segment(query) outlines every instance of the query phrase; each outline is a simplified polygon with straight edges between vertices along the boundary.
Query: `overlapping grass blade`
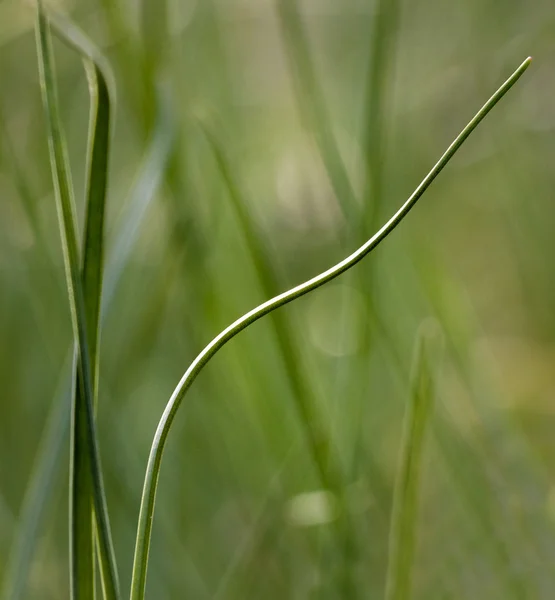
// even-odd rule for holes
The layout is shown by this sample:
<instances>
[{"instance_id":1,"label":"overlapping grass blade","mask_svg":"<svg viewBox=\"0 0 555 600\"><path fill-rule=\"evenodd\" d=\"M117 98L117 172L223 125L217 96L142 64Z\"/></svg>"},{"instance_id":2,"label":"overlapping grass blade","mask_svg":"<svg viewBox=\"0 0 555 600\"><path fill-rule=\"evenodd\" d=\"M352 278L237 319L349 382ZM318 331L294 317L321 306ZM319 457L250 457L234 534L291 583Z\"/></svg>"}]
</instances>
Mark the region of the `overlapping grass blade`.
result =
<instances>
[{"instance_id":1,"label":"overlapping grass blade","mask_svg":"<svg viewBox=\"0 0 555 600\"><path fill-rule=\"evenodd\" d=\"M75 202L64 136L62 131L57 98L49 23L40 3L37 14L37 47L39 59L39 68L48 133L49 146L72 322L76 346L77 384L73 409L72 453L71 458L72 488L71 498L72 512L71 519L72 543L71 593L73 597L92 598L94 593L94 542L92 520L92 507L94 511L104 594L106 598L117 598L119 594L116 568L103 483L94 417L96 361L101 284L104 211L108 146L110 126L109 121L110 102L106 78L95 54L77 34L77 30L70 28L60 19L56 19L58 33L92 63L89 67L92 104L91 131L89 147L90 174L88 180L87 214L86 246L83 252L83 269L81 264L75 214Z\"/></svg>"},{"instance_id":2,"label":"overlapping grass blade","mask_svg":"<svg viewBox=\"0 0 555 600\"><path fill-rule=\"evenodd\" d=\"M107 187L110 135L111 102L106 74L107 68L102 65L102 60L84 37L69 24L58 19L57 31L62 40L68 43L82 55L88 76L91 102L89 132L85 224L82 259L82 278L89 348L93 381L93 391L95 405L98 397L98 354L99 322L104 256L104 224ZM74 417L72 441L74 462L71 477L73 547L72 551L74 586L80 588L79 597L94 597L94 517L92 497L91 469L86 437L86 412L74 410ZM99 552L103 583L110 579L109 557L105 553ZM76 406L84 406L85 398L81 397L80 372L77 372Z\"/></svg>"},{"instance_id":3,"label":"overlapping grass blade","mask_svg":"<svg viewBox=\"0 0 555 600\"><path fill-rule=\"evenodd\" d=\"M30 478L18 524L16 536L11 549L7 573L3 583L1 596L3 600L18 600L25 595L25 584L28 580L33 558L33 550L36 545L45 512L51 500L52 483L58 475L61 467L61 461L69 429L69 411L71 407L71 394L74 378L70 364L64 371L63 383L53 398L51 412ZM129 194L129 199L121 227L117 232L113 248L108 257L101 309L101 326L133 248L148 208L162 180L171 145L172 133L167 107L162 107L158 116L152 141L146 151L144 160L139 168L136 180Z\"/></svg>"},{"instance_id":4,"label":"overlapping grass blade","mask_svg":"<svg viewBox=\"0 0 555 600\"><path fill-rule=\"evenodd\" d=\"M411 595L411 576L415 546L415 539L418 520L418 498L420 475L424 438L432 408L433 398L430 347L436 337L433 327L426 327L431 324L427 323L419 330L416 344L409 402L406 411L395 485L390 530L385 600L409 600Z\"/></svg>"},{"instance_id":5,"label":"overlapping grass blade","mask_svg":"<svg viewBox=\"0 0 555 600\"><path fill-rule=\"evenodd\" d=\"M131 594L131 600L143 600L145 592L148 558L157 487L164 447L175 416L188 389L210 359L229 341L243 330L267 314L285 305L331 281L358 263L388 236L406 216L472 132L526 70L531 61L528 57L483 106L457 137L413 193L401 207L379 231L353 253L323 273L265 302L236 320L211 341L201 352L186 371L168 402L156 431L149 457L143 489L134 558Z\"/></svg>"}]
</instances>

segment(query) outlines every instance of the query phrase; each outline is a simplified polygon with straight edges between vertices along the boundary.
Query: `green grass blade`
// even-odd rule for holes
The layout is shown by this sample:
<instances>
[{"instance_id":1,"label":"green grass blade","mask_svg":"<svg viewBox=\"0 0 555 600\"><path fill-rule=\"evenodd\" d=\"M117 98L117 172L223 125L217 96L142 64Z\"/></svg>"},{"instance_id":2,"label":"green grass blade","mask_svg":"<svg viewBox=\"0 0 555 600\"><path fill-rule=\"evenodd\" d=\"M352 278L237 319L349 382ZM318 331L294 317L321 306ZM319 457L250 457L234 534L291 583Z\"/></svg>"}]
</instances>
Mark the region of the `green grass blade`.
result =
<instances>
[{"instance_id":1,"label":"green grass blade","mask_svg":"<svg viewBox=\"0 0 555 600\"><path fill-rule=\"evenodd\" d=\"M164 448L173 420L188 389L210 359L229 341L247 327L269 313L318 288L344 273L358 263L387 237L405 217L451 159L471 133L520 77L529 66L532 59L528 58L520 66L484 105L456 138L409 198L381 229L370 239L349 256L321 274L265 302L238 319L224 330L207 345L189 367L178 384L165 409L156 431L149 457L143 489L134 558L131 596L131 600L143 600L145 593L148 558L157 487Z\"/></svg>"},{"instance_id":2,"label":"green grass blade","mask_svg":"<svg viewBox=\"0 0 555 600\"><path fill-rule=\"evenodd\" d=\"M51 18L58 36L82 57L88 76L91 102L89 132L86 195L86 208L82 263L82 278L88 339L93 380L93 400L96 405L98 394L100 313L104 259L104 224L109 164L112 102L110 93L111 73L104 59L88 38L69 21L53 14ZM81 534L78 540L80 546L77 552L82 556L87 556L85 563L85 580L91 571L94 589L94 549L91 557L87 555L87 548L94 548L94 517L91 486L89 457L86 440L86 414L83 410L80 414L81 421L74 424L75 431L82 433L73 435L74 455L79 464L72 470L74 519L78 524ZM113 579L116 572L114 553L111 547L107 553L99 548L101 579L105 597L114 592L108 582ZM84 405L85 399L78 396L83 387L77 383L77 404ZM78 573L78 582L83 581Z\"/></svg>"},{"instance_id":3,"label":"green grass blade","mask_svg":"<svg viewBox=\"0 0 555 600\"><path fill-rule=\"evenodd\" d=\"M47 17L39 3L37 23L37 48L39 60L39 68L48 133L48 138L64 261L71 316L77 352L77 388L73 411L74 424L71 463L73 491L72 498L72 559L71 580L72 596L82 598L92 597L94 586L94 577L92 566L94 552L92 536L90 495L92 491L97 529L100 563L108 567L102 569L105 598L118 598L118 583L103 485L94 419L94 360L89 342L88 308L83 283L75 214L75 204L65 141L62 131L57 99L51 41ZM89 179L89 191L102 197L98 180L94 182ZM97 139L96 124L91 144L96 147ZM95 164L95 151L91 146L91 164ZM96 239L96 234L87 234L88 239ZM93 322L94 330L99 327ZM93 273L96 267L90 266Z\"/></svg>"},{"instance_id":4,"label":"green grass blade","mask_svg":"<svg viewBox=\"0 0 555 600\"><path fill-rule=\"evenodd\" d=\"M104 257L104 224L109 158L111 102L107 78L104 74L105 69L94 51L80 33L68 24L58 20L57 33L61 39L77 50L83 58L88 77L91 102L89 129L85 224L82 259L82 277L89 348L93 381L93 398L96 405L98 398L98 347L100 306L102 291L102 277ZM94 555L94 515L92 497L91 467L86 438L86 415L84 411L75 411L74 416L81 420L73 424L72 444L75 463L72 472L72 519L76 528L73 540L75 546L71 556L75 562L75 586L79 585L81 596L93 598L95 580ZM111 578L109 558L104 552L99 553L103 587L106 596L107 581ZM80 383L78 374L76 405L84 406L85 400L80 394L83 387Z\"/></svg>"},{"instance_id":5,"label":"green grass blade","mask_svg":"<svg viewBox=\"0 0 555 600\"><path fill-rule=\"evenodd\" d=\"M424 437L430 416L433 402L433 396L430 360L430 345L434 340L434 328L421 327L416 343L410 399L406 412L394 493L389 540L388 565L385 600L410 600L411 592L411 576L415 546L416 529L418 520L418 497L420 478L421 459L423 450Z\"/></svg>"},{"instance_id":6,"label":"green grass blade","mask_svg":"<svg viewBox=\"0 0 555 600\"><path fill-rule=\"evenodd\" d=\"M110 254L110 260L107 267L103 307L107 307L111 302L122 273L130 257L146 214L152 202L163 183L174 142L174 125L166 99L161 95L158 104L158 110L154 126L154 130L144 158L138 170L138 174L130 192L126 209L123 214L117 236Z\"/></svg>"},{"instance_id":7,"label":"green grass blade","mask_svg":"<svg viewBox=\"0 0 555 600\"><path fill-rule=\"evenodd\" d=\"M379 0L375 8L372 31L370 35L370 56L368 69L364 107L365 107L363 130L363 151L365 172L366 176L363 195L363 216L361 227L366 231L373 231L377 225L380 214L383 192L384 153L385 145L384 127L387 123L387 109L389 98L392 66L395 50L400 0Z\"/></svg>"},{"instance_id":8,"label":"green grass blade","mask_svg":"<svg viewBox=\"0 0 555 600\"><path fill-rule=\"evenodd\" d=\"M140 22L142 46L145 53L145 59L148 63L149 68L154 70L160 63L168 44L168 20L169 16L168 11L167 0L143 0L140 3Z\"/></svg>"},{"instance_id":9,"label":"green grass blade","mask_svg":"<svg viewBox=\"0 0 555 600\"><path fill-rule=\"evenodd\" d=\"M336 549L342 556L342 564L338 566L338 574L333 573L341 596L346 599L353 596L354 588L350 566L354 563L357 544L356 530L351 522L344 496L345 477L340 468L338 459L333 453L330 433L317 409L319 405L313 386L303 369L303 361L292 327L283 314L274 311L271 316L274 333L292 390L299 419L322 486L333 492L339 503L341 518L333 521L333 525L336 529ZM265 296L270 297L275 296L279 291L278 283L273 266L268 259L269 253L260 233L256 229L248 213L247 206L227 158L213 130L202 124L203 131L211 147L248 247ZM377 471L375 475L379 485L380 475Z\"/></svg>"},{"instance_id":10,"label":"green grass blade","mask_svg":"<svg viewBox=\"0 0 555 600\"><path fill-rule=\"evenodd\" d=\"M336 142L328 112L319 83L311 53L307 34L295 0L275 0L283 37L290 64L295 91L302 118L315 140L331 184L347 223L353 224L358 213L355 193L351 184L347 170Z\"/></svg>"},{"instance_id":11,"label":"green grass blade","mask_svg":"<svg viewBox=\"0 0 555 600\"><path fill-rule=\"evenodd\" d=\"M45 511L49 504L54 480L59 476L62 457L69 430L69 415L74 376L68 363L63 385L53 398L51 412L27 487L22 510L18 522L16 537L10 550L9 561L0 596L4 600L18 600L23 597L33 560L33 550L36 545ZM115 293L116 288L131 252L148 208L162 180L173 138L168 111L163 109L158 116L153 137L147 150L136 181L129 195L128 208L107 261L105 282L103 286L103 294L101 324Z\"/></svg>"},{"instance_id":12,"label":"green grass blade","mask_svg":"<svg viewBox=\"0 0 555 600\"><path fill-rule=\"evenodd\" d=\"M51 493L59 473L60 462L67 438L69 427L68 413L71 407L71 399L73 388L73 367L70 354L68 354L63 368L50 413L37 454L37 458L26 490L13 544L11 548L5 573L0 597L4 600L19 600L24 597L36 543L44 510L47 506L46 500Z\"/></svg>"}]
</instances>

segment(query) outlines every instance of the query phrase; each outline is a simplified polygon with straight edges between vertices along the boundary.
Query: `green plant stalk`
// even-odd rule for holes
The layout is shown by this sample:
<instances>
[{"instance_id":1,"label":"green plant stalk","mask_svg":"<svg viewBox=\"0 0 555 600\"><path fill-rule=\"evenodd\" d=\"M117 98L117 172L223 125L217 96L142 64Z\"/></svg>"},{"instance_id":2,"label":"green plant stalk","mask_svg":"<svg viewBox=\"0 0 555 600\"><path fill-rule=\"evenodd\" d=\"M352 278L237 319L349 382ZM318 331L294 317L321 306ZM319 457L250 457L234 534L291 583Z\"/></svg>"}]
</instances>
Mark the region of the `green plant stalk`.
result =
<instances>
[{"instance_id":1,"label":"green plant stalk","mask_svg":"<svg viewBox=\"0 0 555 600\"><path fill-rule=\"evenodd\" d=\"M33 558L33 551L44 515L52 494L53 484L61 469L61 454L64 450L69 429L69 413L71 409L71 392L74 386L74 376L72 372L64 377L65 388L56 392L49 417L28 483L17 529L16 537L10 550L6 575L3 580L0 595L1 600L19 600L25 592L25 584L28 580ZM101 323L105 320L107 308L111 303L125 265L135 243L142 222L162 177L172 139L170 123L166 114L162 110L157 119L154 135L145 154L145 158L139 170L140 175L129 194L129 208L126 212L107 264L102 306ZM69 370L70 353L67 359L68 367L64 372Z\"/></svg>"},{"instance_id":2,"label":"green plant stalk","mask_svg":"<svg viewBox=\"0 0 555 600\"><path fill-rule=\"evenodd\" d=\"M430 346L434 339L433 332L428 332L425 327L421 327L416 343L410 401L407 407L394 493L389 540L388 565L386 579L385 600L411 600L411 576L414 557L416 532L418 518L418 497L424 437L432 409L433 395L429 356Z\"/></svg>"},{"instance_id":3,"label":"green plant stalk","mask_svg":"<svg viewBox=\"0 0 555 600\"><path fill-rule=\"evenodd\" d=\"M37 14L37 46L41 87L46 118L53 179L63 252L71 317L76 346L77 380L76 398L73 408L74 427L71 461L71 471L87 469L90 479L85 474L82 480L72 482L75 490L71 497L79 496L79 507L75 505L73 511L83 509L85 522L75 520L76 515L72 513L72 551L84 553L73 557L71 580L72 597L90 597L94 587L90 571L91 561L84 568L82 579L79 561L94 555L93 541L85 530L90 531L87 522L92 519L90 508L86 498L92 492L97 527L99 555L102 568L102 579L105 597L111 599L119 597L117 575L109 523L94 418L94 357L91 353L87 316L88 305L85 295L80 264L75 211L75 205L66 146L61 126L56 90L51 42L46 14L39 2ZM83 538L75 539L79 530ZM99 187L95 185L93 193L98 193ZM98 323L94 323L94 330L97 331ZM91 160L96 160L93 152ZM96 353L96 335L94 341Z\"/></svg>"},{"instance_id":4,"label":"green plant stalk","mask_svg":"<svg viewBox=\"0 0 555 600\"><path fill-rule=\"evenodd\" d=\"M330 125L331 121L318 80L310 49L309 42L297 4L296 0L276 0L276 7L290 64L294 87L302 118L314 137L331 185L340 205L344 217L349 225L354 224L359 215L355 193L353 189L343 160Z\"/></svg>"},{"instance_id":5,"label":"green plant stalk","mask_svg":"<svg viewBox=\"0 0 555 600\"><path fill-rule=\"evenodd\" d=\"M359 262L390 234L405 217L472 132L491 110L515 83L529 66L532 59L528 57L484 105L462 131L404 204L375 235L348 257L321 274L263 303L238 319L225 329L208 344L191 364L176 387L164 411L156 431L150 453L146 472L141 503L134 556L131 595L131 600L143 600L145 593L148 558L157 487L164 448L173 420L188 389L210 359L229 341L247 327L265 315L322 286L348 270Z\"/></svg>"},{"instance_id":6,"label":"green plant stalk","mask_svg":"<svg viewBox=\"0 0 555 600\"><path fill-rule=\"evenodd\" d=\"M494 527L492 507L484 506L476 492L488 488L489 484L483 470L483 459L476 455L476 451L465 443L458 430L445 419L435 418L433 424L433 436L460 500L476 518L485 536L491 543L493 552L505 577L503 582L506 590L506 597L523 600L528 596L524 578L512 568L507 541L499 536ZM448 327L449 318L445 320L439 298L434 295L430 299L434 308L433 313L437 315L443 331L445 331L446 348L444 353L456 356L460 350L453 345L453 341L460 334ZM402 359L392 344L387 344L388 359L396 368L399 373L403 372L404 367ZM468 367L456 357L455 362L467 385L471 387L468 374ZM431 266L426 264L425 274L429 276ZM442 278L447 275L442 273Z\"/></svg>"},{"instance_id":7,"label":"green plant stalk","mask_svg":"<svg viewBox=\"0 0 555 600\"><path fill-rule=\"evenodd\" d=\"M365 122L363 128L363 152L366 177L363 194L364 202L364 217L360 225L366 231L373 231L377 225L383 196L383 168L385 140L384 135L384 125L387 121L386 110L390 89L389 82L391 78L390 69L395 53L395 44L399 13L400 0L379 0L376 7L370 39L371 48L367 79Z\"/></svg>"},{"instance_id":8,"label":"green plant stalk","mask_svg":"<svg viewBox=\"0 0 555 600\"><path fill-rule=\"evenodd\" d=\"M365 95L362 131L362 162L364 169L361 218L350 233L358 240L363 240L378 227L384 192L383 187L386 138L385 131L388 121L388 102L390 98L392 71L395 55L400 7L400 0L378 0L373 11ZM352 373L343 394L350 398L358 415L354 420L352 461L350 467L353 474L357 473L361 456L363 433L362 413L366 405L369 391L368 378L360 375L367 371L368 363L381 332L387 337L385 324L380 316L374 293L376 266L376 261L367 263L364 269L359 269L356 283L363 294L367 309L361 316L359 325L361 336L359 355L353 362ZM389 512L391 501L388 497L384 504ZM358 385L361 380L365 382L362 386ZM369 471L365 463L364 470Z\"/></svg>"},{"instance_id":9,"label":"green plant stalk","mask_svg":"<svg viewBox=\"0 0 555 600\"><path fill-rule=\"evenodd\" d=\"M91 104L89 130L86 191L86 208L81 277L85 303L85 310L93 383L93 400L95 407L98 399L100 313L104 260L104 223L108 176L111 127L111 102L109 84L111 73L106 62L97 49L72 22L52 12L50 18L60 39L82 57L88 78ZM86 438L86 412L75 410L72 428L72 444L75 468L71 472L72 545L71 559L76 565L70 571L74 575L73 588L79 587L79 598L95 598L95 528L90 458ZM109 558L105 553L99 552L103 590L107 594L107 581L111 578ZM80 396L82 388L77 371L77 393L76 406L83 406L86 400Z\"/></svg>"},{"instance_id":10,"label":"green plant stalk","mask_svg":"<svg viewBox=\"0 0 555 600\"><path fill-rule=\"evenodd\" d=\"M366 86L365 108L362 143L365 177L363 185L363 193L362 214L356 230L358 239L363 239L378 227L383 201L384 162L385 156L385 139L384 130L387 123L387 109L390 93L391 67L395 53L396 33L400 9L400 0L379 0L376 6L370 40L371 49ZM379 320L374 301L373 292L375 270L370 264L365 270L361 270L359 281L369 307L368 312L375 320ZM362 348L368 355L371 348L370 330L367 323L362 323L363 338Z\"/></svg>"},{"instance_id":11,"label":"green plant stalk","mask_svg":"<svg viewBox=\"0 0 555 600\"><path fill-rule=\"evenodd\" d=\"M355 590L349 568L355 561L357 541L356 527L351 522L343 491L345 483L337 458L334 454L329 432L325 427L317 409L318 403L311 385L302 369L302 358L296 343L291 325L282 314L275 312L271 315L273 328L289 381L291 385L295 404L310 453L322 486L333 492L339 504L340 517L332 522L336 532L337 547L342 549L343 560L338 569L338 582L340 596L346 599L355 596ZM264 294L270 297L274 296L279 289L274 269L267 258L268 252L260 235L255 229L249 216L237 182L233 175L227 159L213 131L203 125L202 129L211 147L250 251ZM381 479L381 473L375 473L377 482Z\"/></svg>"},{"instance_id":12,"label":"green plant stalk","mask_svg":"<svg viewBox=\"0 0 555 600\"><path fill-rule=\"evenodd\" d=\"M514 544L514 537L511 541L497 531L495 526L496 506L490 502L483 503L483 491L488 489L488 497L492 492L492 483L488 476L485 458L490 456L490 451L483 436L478 436L478 448L468 442L448 419L434 422L434 438L438 444L442 458L448 469L453 484L457 489L458 497L479 524L484 536L490 542L494 556L500 566L505 590L505 597L523 600L531 595L525 574L513 568L510 549ZM472 329L476 324L463 300L465 293L450 279L440 263L431 263L427 260L422 275L427 284L427 292L428 298L446 333L447 351L472 398L490 398L497 393L487 383L484 391L483 386L476 386L473 376L476 371L476 365L472 366L468 360L470 340L475 338ZM482 413L480 406L476 406L482 422L488 417ZM478 369L478 373L484 375L483 364ZM443 282L441 288L436 287L438 281ZM466 326L469 322L473 324L470 328ZM476 403L483 406L483 400Z\"/></svg>"},{"instance_id":13,"label":"green plant stalk","mask_svg":"<svg viewBox=\"0 0 555 600\"><path fill-rule=\"evenodd\" d=\"M99 358L98 354L99 322L104 248L103 241L105 204L108 166L110 123L110 101L105 79L100 76L96 67L86 63L91 97L89 136L89 161L87 189L87 208L85 226L82 278L86 318L93 382L93 400L95 408L98 401ZM72 438L74 465L71 474L73 549L70 555L76 565L71 571L75 578L72 586L80 588L79 598L95 598L95 530L90 458L88 450L86 412L75 410L73 415ZM105 593L109 566L101 553L102 581ZM85 400L81 395L82 387L77 372L76 406L84 406ZM81 573L81 567L86 571Z\"/></svg>"}]
</instances>

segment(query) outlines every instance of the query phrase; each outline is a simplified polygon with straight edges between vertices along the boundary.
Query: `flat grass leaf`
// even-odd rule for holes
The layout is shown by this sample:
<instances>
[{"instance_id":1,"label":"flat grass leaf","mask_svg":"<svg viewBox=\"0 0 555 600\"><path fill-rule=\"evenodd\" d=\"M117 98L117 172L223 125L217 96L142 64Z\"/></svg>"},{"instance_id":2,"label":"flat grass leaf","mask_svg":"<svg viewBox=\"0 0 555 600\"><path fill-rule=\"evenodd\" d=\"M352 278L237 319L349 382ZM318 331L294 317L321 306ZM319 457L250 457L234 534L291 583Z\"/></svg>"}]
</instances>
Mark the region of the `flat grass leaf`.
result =
<instances>
[{"instance_id":1,"label":"flat grass leaf","mask_svg":"<svg viewBox=\"0 0 555 600\"><path fill-rule=\"evenodd\" d=\"M76 224L74 195L64 136L62 131L57 98L51 42L47 16L39 3L37 25L37 41L41 82L48 132L49 145L66 275L66 280L76 347L77 372L73 419L71 467L71 520L72 542L71 592L73 597L94 598L94 558L93 505L95 518L103 587L105 598L117 598L119 594L115 562L102 477L94 417L96 362L101 283L104 211L106 188L110 104L107 84L100 61L77 30L64 21L56 18L57 33L93 65L89 67L92 103L89 148L89 166L85 242L81 264Z\"/></svg>"},{"instance_id":2,"label":"flat grass leaf","mask_svg":"<svg viewBox=\"0 0 555 600\"><path fill-rule=\"evenodd\" d=\"M4 578L0 597L4 600L18 600L24 597L34 557L34 553L46 511L52 500L53 483L61 472L62 453L66 446L70 421L68 414L71 408L71 397L74 384L74 374L68 359L68 365L63 371L63 383L52 400L51 414L45 427L43 437L27 487L14 541L10 550L7 569L7 574ZM114 294L152 200L161 182L171 147L173 136L167 107L161 103L153 137L146 151L144 160L139 168L138 175L129 195L128 207L124 215L122 227L118 229L112 251L108 256L103 293L101 323Z\"/></svg>"}]
</instances>

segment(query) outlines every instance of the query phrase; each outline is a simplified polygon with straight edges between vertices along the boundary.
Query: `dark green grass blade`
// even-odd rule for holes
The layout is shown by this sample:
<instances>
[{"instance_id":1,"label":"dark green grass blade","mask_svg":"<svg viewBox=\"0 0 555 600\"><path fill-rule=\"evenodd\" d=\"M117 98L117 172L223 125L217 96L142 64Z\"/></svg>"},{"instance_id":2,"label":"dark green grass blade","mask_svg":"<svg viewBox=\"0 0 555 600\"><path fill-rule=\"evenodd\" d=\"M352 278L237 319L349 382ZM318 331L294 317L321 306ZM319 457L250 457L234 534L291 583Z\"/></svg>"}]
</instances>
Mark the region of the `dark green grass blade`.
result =
<instances>
[{"instance_id":1,"label":"dark green grass blade","mask_svg":"<svg viewBox=\"0 0 555 600\"><path fill-rule=\"evenodd\" d=\"M91 352L87 311L91 304L86 303L78 243L75 213L75 204L64 137L62 132L56 92L51 40L46 16L39 3L37 25L37 44L41 85L47 125L53 177L66 275L66 279L77 354L77 388L73 411L75 427L73 432L71 466L73 487L72 502L72 548L71 591L73 597L92 597L94 586L92 563L94 554L92 535L90 495L92 491L97 527L99 552L105 597L118 598L118 583L104 491L94 417L94 357ZM89 180L89 192L101 196L99 183L94 175ZM94 263L94 251L98 252L97 234L87 234L87 240L94 240L92 254ZM91 164L95 165L95 151L91 148ZM96 130L91 142L93 146L97 144ZM93 329L98 330L97 317ZM91 274L97 268L92 265ZM93 335L95 346L97 336Z\"/></svg>"},{"instance_id":2,"label":"dark green grass blade","mask_svg":"<svg viewBox=\"0 0 555 600\"><path fill-rule=\"evenodd\" d=\"M89 348L93 381L93 398L96 405L98 397L98 352L99 322L104 252L104 221L107 185L110 133L110 122L111 104L107 79L93 53L67 24L60 23L57 32L61 38L75 48L83 57L88 76L91 102L89 131L85 223L82 262L82 277ZM86 412L76 410L73 415L72 436L74 463L71 473L72 548L71 557L73 563L71 571L75 576L73 587L80 590L79 597L94 598L95 571L94 564L94 517L92 497L91 467L86 438ZM110 566L104 553L99 553L103 587L106 593L106 580L110 578ZM80 395L83 388L77 372L76 406L84 406L86 399Z\"/></svg>"},{"instance_id":3,"label":"dark green grass blade","mask_svg":"<svg viewBox=\"0 0 555 600\"><path fill-rule=\"evenodd\" d=\"M88 148L85 225L82 261L82 277L89 348L93 381L93 399L95 405L98 398L98 356L104 256L104 224L108 177L111 124L110 72L103 58L93 45L71 22L53 15L53 21L57 35L83 58L88 77L91 102ZM75 466L72 470L72 515L74 531L72 558L75 562L75 585L79 584L86 597L92 597L94 588L94 516L92 498L91 464L86 439L86 413L75 411L74 418L80 417L79 421L74 421L72 438ZM100 551L99 555L103 588L105 596L115 565L110 564L113 560L113 549L110 555ZM82 388L77 372L77 395L76 405L83 406L86 399L80 396ZM84 582L92 580L93 584L89 589Z\"/></svg>"},{"instance_id":4,"label":"dark green grass blade","mask_svg":"<svg viewBox=\"0 0 555 600\"><path fill-rule=\"evenodd\" d=\"M174 141L174 132L175 124L171 118L169 105L161 92L154 128L146 154L139 168L124 211L118 227L118 234L111 250L104 289L103 314L105 308L110 304L115 293L117 284L134 248L139 233L147 212L163 182L168 165Z\"/></svg>"},{"instance_id":5,"label":"dark green grass blade","mask_svg":"<svg viewBox=\"0 0 555 600\"><path fill-rule=\"evenodd\" d=\"M470 121L453 142L407 200L380 230L365 243L347 257L324 272L301 284L265 302L242 316L217 335L201 352L191 364L181 379L167 404L157 428L151 448L144 481L134 558L131 596L131 600L143 600L145 593L148 558L156 494L164 448L175 416L188 390L198 375L210 360L221 348L242 331L266 315L324 285L349 270L361 261L397 227L418 201L469 136L486 116L522 75L532 61L529 57L520 66L499 88Z\"/></svg>"},{"instance_id":6,"label":"dark green grass blade","mask_svg":"<svg viewBox=\"0 0 555 600\"><path fill-rule=\"evenodd\" d=\"M383 185L385 142L384 130L387 125L388 102L390 98L390 91L395 51L400 8L400 0L379 0L374 10L372 30L369 37L370 51L364 107L363 140L362 140L364 164L366 178L364 183L363 200L363 218L360 225L366 232L374 230L378 223L383 196Z\"/></svg>"},{"instance_id":7,"label":"dark green grass blade","mask_svg":"<svg viewBox=\"0 0 555 600\"><path fill-rule=\"evenodd\" d=\"M424 438L431 412L433 400L430 347L436 337L436 328L423 326L417 337L409 402L406 412L395 486L390 531L385 600L409 600L411 593L411 574L414 556L416 531L418 520L418 497Z\"/></svg>"},{"instance_id":8,"label":"dark green grass blade","mask_svg":"<svg viewBox=\"0 0 555 600\"><path fill-rule=\"evenodd\" d=\"M74 379L68 357L68 365L65 371L64 386L53 398L51 413L26 491L24 503L18 522L16 537L10 552L7 574L4 579L0 596L4 600L19 600L25 597L26 584L30 576L37 540L40 535L45 512L51 500L52 484L59 475L62 457L68 435L70 422L68 414L71 407L71 394ZM137 178L129 195L128 208L107 261L105 282L103 286L103 295L101 324L112 300L123 271L132 251L149 206L162 180L173 137L167 107L161 107L157 120L153 137L138 172Z\"/></svg>"}]
</instances>

